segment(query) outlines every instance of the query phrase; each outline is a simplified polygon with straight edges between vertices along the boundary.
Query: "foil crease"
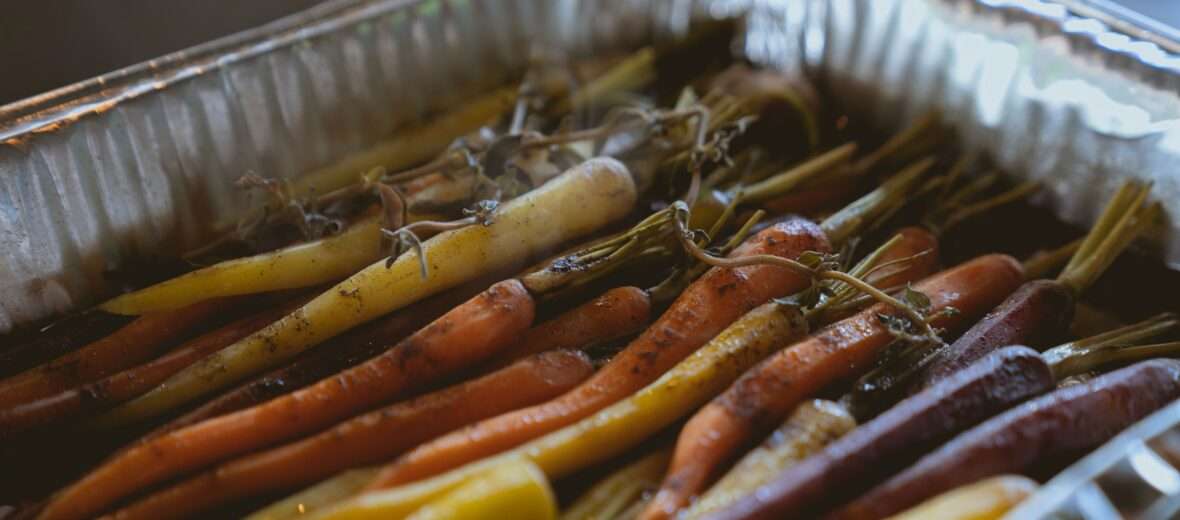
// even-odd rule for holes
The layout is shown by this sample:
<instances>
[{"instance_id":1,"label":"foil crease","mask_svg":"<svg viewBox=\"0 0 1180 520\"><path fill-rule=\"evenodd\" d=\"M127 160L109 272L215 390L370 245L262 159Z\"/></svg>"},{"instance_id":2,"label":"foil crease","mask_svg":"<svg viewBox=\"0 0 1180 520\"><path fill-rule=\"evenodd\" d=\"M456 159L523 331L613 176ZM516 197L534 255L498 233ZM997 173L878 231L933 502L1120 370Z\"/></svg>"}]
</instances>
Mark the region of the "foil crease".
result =
<instances>
[{"instance_id":1,"label":"foil crease","mask_svg":"<svg viewBox=\"0 0 1180 520\"><path fill-rule=\"evenodd\" d=\"M967 146L985 151L1012 174L1042 181L1047 189L1041 201L1072 222L1088 225L1114 186L1127 176L1155 181L1155 195L1169 207L1162 259L1180 268L1180 205L1180 59L1152 43L1131 38L1054 3L1028 0L337 0L269 25L0 108L0 327L0 331L93 303L111 292L102 274L140 255L176 253L209 240L215 223L231 221L253 203L232 185L244 172L291 179L373 142L462 98L504 83L523 70L536 44L578 55L682 37L699 21L738 17L743 26L736 48L754 62L778 68L801 68L820 78L883 127L897 127L928 109L937 109L964 134Z\"/></svg>"}]
</instances>

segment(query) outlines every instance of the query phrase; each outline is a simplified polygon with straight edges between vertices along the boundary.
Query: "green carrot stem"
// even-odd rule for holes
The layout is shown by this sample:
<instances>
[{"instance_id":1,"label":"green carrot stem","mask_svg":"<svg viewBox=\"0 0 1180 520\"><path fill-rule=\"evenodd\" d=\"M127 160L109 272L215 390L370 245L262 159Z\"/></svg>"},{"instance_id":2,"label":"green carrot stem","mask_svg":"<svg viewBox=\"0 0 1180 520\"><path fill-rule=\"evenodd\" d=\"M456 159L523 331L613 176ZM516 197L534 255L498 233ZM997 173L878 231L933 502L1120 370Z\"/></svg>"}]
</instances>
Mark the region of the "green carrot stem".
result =
<instances>
[{"instance_id":1,"label":"green carrot stem","mask_svg":"<svg viewBox=\"0 0 1180 520\"><path fill-rule=\"evenodd\" d=\"M1171 313L1164 313L1143 321L1051 348L1042 353L1042 357L1049 363L1058 379L1090 371L1101 365L1117 361L1138 359L1143 355L1160 349L1133 350L1136 344L1176 329L1180 326L1180 317Z\"/></svg>"},{"instance_id":2,"label":"green carrot stem","mask_svg":"<svg viewBox=\"0 0 1180 520\"><path fill-rule=\"evenodd\" d=\"M868 225L892 210L905 204L923 176L933 166L935 161L931 156L908 166L874 190L824 220L820 225L834 248L839 248L851 238L863 232Z\"/></svg>"},{"instance_id":3,"label":"green carrot stem","mask_svg":"<svg viewBox=\"0 0 1180 520\"><path fill-rule=\"evenodd\" d=\"M887 158L894 155L898 155L923 137L927 132L936 128L940 117L937 112L929 112L920 117L904 130L893 136L881 146L856 162L854 168L859 171L871 171Z\"/></svg>"},{"instance_id":4,"label":"green carrot stem","mask_svg":"<svg viewBox=\"0 0 1180 520\"><path fill-rule=\"evenodd\" d=\"M1030 181L1021 184L1014 188L993 197L969 204L951 213L946 219L941 228L944 232L965 220L1000 206L1023 199L1038 190L1041 186L1036 182Z\"/></svg>"},{"instance_id":5,"label":"green carrot stem","mask_svg":"<svg viewBox=\"0 0 1180 520\"><path fill-rule=\"evenodd\" d=\"M1079 250L1083 242L1083 238L1079 238L1062 246L1050 251L1036 254L1023 263L1025 278L1029 280L1044 278L1052 271L1066 264L1069 259Z\"/></svg>"},{"instance_id":6,"label":"green carrot stem","mask_svg":"<svg viewBox=\"0 0 1180 520\"><path fill-rule=\"evenodd\" d=\"M1149 227L1161 211L1158 204L1144 206L1150 187L1136 184L1131 197L1122 197L1116 196L1111 205L1117 205L1121 210L1109 219L1104 215L1104 222L1100 222L1105 233L1099 235L1098 226L1084 242L1071 261L1072 266L1067 266L1057 280L1072 290L1078 296L1091 285L1137 237Z\"/></svg>"},{"instance_id":7,"label":"green carrot stem","mask_svg":"<svg viewBox=\"0 0 1180 520\"><path fill-rule=\"evenodd\" d=\"M1107 204L1099 218L1085 238L1081 246L1062 271L1066 272L1076 269L1077 265L1090 256L1102 241L1103 237L1107 236L1125 211L1127 206L1137 195L1139 191L1139 184L1131 182L1123 184Z\"/></svg>"},{"instance_id":8,"label":"green carrot stem","mask_svg":"<svg viewBox=\"0 0 1180 520\"><path fill-rule=\"evenodd\" d=\"M856 143L847 143L840 146L748 187L744 191L744 201L753 204L758 204L782 195L847 162L855 152L857 148Z\"/></svg>"}]
</instances>

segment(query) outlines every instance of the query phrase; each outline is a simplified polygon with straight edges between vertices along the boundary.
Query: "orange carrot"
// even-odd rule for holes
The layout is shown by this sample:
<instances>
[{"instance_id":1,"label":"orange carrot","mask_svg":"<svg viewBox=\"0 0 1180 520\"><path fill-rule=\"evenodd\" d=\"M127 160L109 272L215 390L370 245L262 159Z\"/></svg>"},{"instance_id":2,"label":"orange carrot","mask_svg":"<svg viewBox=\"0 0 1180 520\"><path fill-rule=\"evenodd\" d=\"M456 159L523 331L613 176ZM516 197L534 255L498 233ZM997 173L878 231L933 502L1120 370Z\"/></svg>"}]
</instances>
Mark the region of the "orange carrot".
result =
<instances>
[{"instance_id":1,"label":"orange carrot","mask_svg":"<svg viewBox=\"0 0 1180 520\"><path fill-rule=\"evenodd\" d=\"M490 282L504 278L500 276L493 279L481 280L445 291L331 339L298 357L290 363L238 386L193 410L144 435L144 439L153 437L213 418L258 405L287 393L297 390L370 359L386 351L411 334L482 291Z\"/></svg>"},{"instance_id":2,"label":"orange carrot","mask_svg":"<svg viewBox=\"0 0 1180 520\"><path fill-rule=\"evenodd\" d=\"M880 304L822 329L807 339L775 354L745 374L686 423L679 436L671 465L660 490L642 515L647 519L672 518L710 483L738 453L740 449L768 432L795 406L833 382L854 376L868 367L893 337L878 315L897 312L890 307ZM937 327L957 330L977 319L1001 301L1024 281L1020 263L1005 255L987 255L929 277L914 287L931 299L931 313L953 306L958 312L940 314L932 324Z\"/></svg>"},{"instance_id":3,"label":"orange carrot","mask_svg":"<svg viewBox=\"0 0 1180 520\"><path fill-rule=\"evenodd\" d=\"M560 349L581 349L594 344L622 337L637 332L648 322L651 304L649 295L638 287L625 286L612 289L589 301L556 317L529 329L513 347L500 356L504 364L541 352Z\"/></svg>"},{"instance_id":4,"label":"orange carrot","mask_svg":"<svg viewBox=\"0 0 1180 520\"><path fill-rule=\"evenodd\" d=\"M204 302L179 309L141 316L112 334L45 364L0 381L0 409L8 408L52 395L101 378L149 359L170 343L179 339L225 307L225 300Z\"/></svg>"},{"instance_id":5,"label":"orange carrot","mask_svg":"<svg viewBox=\"0 0 1180 520\"><path fill-rule=\"evenodd\" d=\"M558 349L532 356L485 376L351 419L317 435L270 450L235 460L136 502L114 514L114 518L122 520L171 517L182 511L188 516L234 500L309 484L347 469L384 461L436 436L480 419L552 398L573 387L593 373L593 366L584 353Z\"/></svg>"},{"instance_id":6,"label":"orange carrot","mask_svg":"<svg viewBox=\"0 0 1180 520\"><path fill-rule=\"evenodd\" d=\"M423 445L401 457L384 470L374 482L372 488L384 488L431 476L483 457L506 450L582 419L647 385L751 309L771 299L801 290L811 282L807 277L784 267L768 265L752 265L738 268L712 268L683 291L663 315L585 383L554 400L486 420ZM731 257L766 254L795 258L805 251L827 251L830 247L819 226L805 219L793 218L759 232L732 252Z\"/></svg>"},{"instance_id":7,"label":"orange carrot","mask_svg":"<svg viewBox=\"0 0 1180 520\"><path fill-rule=\"evenodd\" d=\"M302 390L272 400L258 406L206 421L144 441L119 453L55 497L40 517L45 520L88 517L100 512L117 501L147 486L237 455L316 431L391 399L410 389L418 388L486 359L506 347L531 324L535 311L532 297L518 280L508 280L497 284L451 311L380 356Z\"/></svg>"},{"instance_id":8,"label":"orange carrot","mask_svg":"<svg viewBox=\"0 0 1180 520\"><path fill-rule=\"evenodd\" d=\"M161 357L94 382L5 410L0 410L0 437L99 411L144 393L176 372L207 355L226 346L274 321L303 302L306 298L297 298L294 302L239 319L188 341Z\"/></svg>"}]
</instances>

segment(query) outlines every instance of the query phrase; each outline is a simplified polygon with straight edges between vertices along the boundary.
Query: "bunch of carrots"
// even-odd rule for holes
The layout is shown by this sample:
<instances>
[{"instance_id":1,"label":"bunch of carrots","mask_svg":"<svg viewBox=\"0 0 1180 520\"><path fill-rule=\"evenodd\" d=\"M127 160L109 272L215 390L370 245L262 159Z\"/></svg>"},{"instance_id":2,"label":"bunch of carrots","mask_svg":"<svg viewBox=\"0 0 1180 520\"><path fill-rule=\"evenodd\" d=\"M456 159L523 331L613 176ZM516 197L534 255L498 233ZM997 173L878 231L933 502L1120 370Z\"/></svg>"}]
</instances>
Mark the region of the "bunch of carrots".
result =
<instances>
[{"instance_id":1,"label":"bunch of carrots","mask_svg":"<svg viewBox=\"0 0 1180 520\"><path fill-rule=\"evenodd\" d=\"M884 140L850 140L846 120L802 78L709 59L717 42L704 38L580 64L536 63L517 83L470 101L295 182L249 175L239 183L258 205L202 249L182 253L194 269L120 296L38 331L16 333L0 354L0 471L6 472L0 515L51 520L229 516L345 518L994 518L1031 494L1045 477L1180 395L1180 343L1155 341L1176 332L1180 319L1168 313L1071 341L1075 310L1085 293L1161 214L1146 184L1129 183L1118 189L1086 236L1020 261L1002 252L973 256L944 268L944 248L967 222L1037 191L1036 184L1004 185L1003 176L962 153L934 113Z\"/></svg>"}]
</instances>

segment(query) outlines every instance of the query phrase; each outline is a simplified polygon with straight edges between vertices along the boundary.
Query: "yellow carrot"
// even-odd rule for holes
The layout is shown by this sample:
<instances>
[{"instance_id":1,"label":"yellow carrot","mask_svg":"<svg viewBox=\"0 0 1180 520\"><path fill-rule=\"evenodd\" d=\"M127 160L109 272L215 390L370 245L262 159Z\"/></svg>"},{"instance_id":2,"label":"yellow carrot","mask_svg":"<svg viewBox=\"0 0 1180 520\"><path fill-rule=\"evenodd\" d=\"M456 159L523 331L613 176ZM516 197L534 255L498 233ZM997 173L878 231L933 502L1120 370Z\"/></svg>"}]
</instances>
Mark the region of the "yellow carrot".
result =
<instances>
[{"instance_id":1,"label":"yellow carrot","mask_svg":"<svg viewBox=\"0 0 1180 520\"><path fill-rule=\"evenodd\" d=\"M628 398L574 424L499 455L468 464L432 478L396 488L367 493L325 511L318 517L336 520L371 518L375 515L391 518L401 517L460 486L472 477L499 465L520 458L533 462L551 478L557 478L621 453L698 407L733 381L745 370L777 348L799 339L808 329L799 309L773 302L751 311L656 381Z\"/></svg>"},{"instance_id":2,"label":"yellow carrot","mask_svg":"<svg viewBox=\"0 0 1180 520\"><path fill-rule=\"evenodd\" d=\"M523 459L517 459L490 469L487 473L477 476L440 499L424 506L409 516L406 520L472 520L502 518L511 518L515 520L549 520L556 517L557 509L556 499L544 475L536 465Z\"/></svg>"},{"instance_id":3,"label":"yellow carrot","mask_svg":"<svg viewBox=\"0 0 1180 520\"><path fill-rule=\"evenodd\" d=\"M760 446L752 450L691 506L683 515L687 519L705 518L712 512L722 509L741 498L754 492L760 486L788 467L819 451L830 442L855 428L857 423L850 413L837 403L818 399L802 403L783 424Z\"/></svg>"},{"instance_id":4,"label":"yellow carrot","mask_svg":"<svg viewBox=\"0 0 1180 520\"><path fill-rule=\"evenodd\" d=\"M299 517L309 512L323 508L354 495L366 486L378 472L378 466L345 471L330 479L314 485L270 505L248 516L247 520L279 520Z\"/></svg>"},{"instance_id":5,"label":"yellow carrot","mask_svg":"<svg viewBox=\"0 0 1180 520\"><path fill-rule=\"evenodd\" d=\"M1038 489L1037 483L1023 476L1008 475L990 478L954 489L930 499L900 514L890 517L891 520L990 520L999 518Z\"/></svg>"},{"instance_id":6,"label":"yellow carrot","mask_svg":"<svg viewBox=\"0 0 1180 520\"><path fill-rule=\"evenodd\" d=\"M616 471L596 484L579 498L559 516L563 520L603 520L617 518L631 504L645 493L658 487L671 456L671 446L665 446Z\"/></svg>"},{"instance_id":7,"label":"yellow carrot","mask_svg":"<svg viewBox=\"0 0 1180 520\"><path fill-rule=\"evenodd\" d=\"M406 252L390 265L381 260L331 288L282 319L178 373L148 393L100 417L95 427L110 427L124 424L194 400L272 367L325 340L351 328L489 272L511 268L554 249L562 243L590 233L630 212L637 198L635 186L625 166L611 158L591 159L569 170L543 186L507 202L494 212L488 225L473 225L443 233L421 244L428 269L424 278L416 251Z\"/></svg>"}]
</instances>

